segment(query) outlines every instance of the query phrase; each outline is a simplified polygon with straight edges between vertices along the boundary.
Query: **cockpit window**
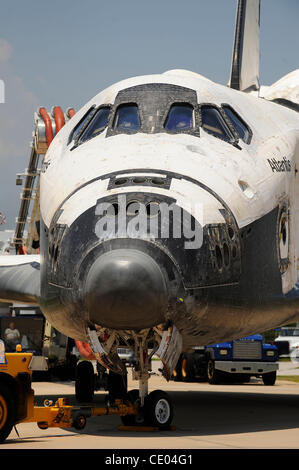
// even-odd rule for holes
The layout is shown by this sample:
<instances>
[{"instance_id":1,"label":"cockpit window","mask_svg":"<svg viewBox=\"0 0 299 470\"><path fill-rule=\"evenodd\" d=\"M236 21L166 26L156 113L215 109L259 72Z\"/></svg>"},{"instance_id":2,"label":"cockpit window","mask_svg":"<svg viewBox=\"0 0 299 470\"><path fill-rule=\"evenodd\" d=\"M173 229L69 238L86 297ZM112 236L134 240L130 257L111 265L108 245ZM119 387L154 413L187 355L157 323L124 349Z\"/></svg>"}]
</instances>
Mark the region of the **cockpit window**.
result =
<instances>
[{"instance_id":1,"label":"cockpit window","mask_svg":"<svg viewBox=\"0 0 299 470\"><path fill-rule=\"evenodd\" d=\"M202 126L205 131L212 134L216 137L223 139L227 141L231 141L233 137L230 132L220 112L216 107L208 105L202 105L201 108L201 116Z\"/></svg>"},{"instance_id":2,"label":"cockpit window","mask_svg":"<svg viewBox=\"0 0 299 470\"><path fill-rule=\"evenodd\" d=\"M228 105L222 105L222 108L239 136L244 142L248 144L250 141L251 137L251 133L248 127L245 123L235 111Z\"/></svg>"},{"instance_id":3,"label":"cockpit window","mask_svg":"<svg viewBox=\"0 0 299 470\"><path fill-rule=\"evenodd\" d=\"M83 132L79 140L80 143L84 142L98 135L103 132L106 127L107 126L110 112L110 108L109 106L105 106L100 108L99 108L96 113L87 127Z\"/></svg>"},{"instance_id":4,"label":"cockpit window","mask_svg":"<svg viewBox=\"0 0 299 470\"><path fill-rule=\"evenodd\" d=\"M139 130L140 126L140 120L139 115L138 108L136 104L122 104L117 108L114 121L114 129L121 132L135 132Z\"/></svg>"},{"instance_id":5,"label":"cockpit window","mask_svg":"<svg viewBox=\"0 0 299 470\"><path fill-rule=\"evenodd\" d=\"M166 130L173 132L191 130L194 126L194 108L189 104L175 104L171 106L171 107L165 122L164 126Z\"/></svg>"},{"instance_id":6,"label":"cockpit window","mask_svg":"<svg viewBox=\"0 0 299 470\"><path fill-rule=\"evenodd\" d=\"M94 112L95 106L92 106L78 123L74 128L71 133L69 137L68 143L76 139L80 132L86 124L91 117Z\"/></svg>"}]
</instances>

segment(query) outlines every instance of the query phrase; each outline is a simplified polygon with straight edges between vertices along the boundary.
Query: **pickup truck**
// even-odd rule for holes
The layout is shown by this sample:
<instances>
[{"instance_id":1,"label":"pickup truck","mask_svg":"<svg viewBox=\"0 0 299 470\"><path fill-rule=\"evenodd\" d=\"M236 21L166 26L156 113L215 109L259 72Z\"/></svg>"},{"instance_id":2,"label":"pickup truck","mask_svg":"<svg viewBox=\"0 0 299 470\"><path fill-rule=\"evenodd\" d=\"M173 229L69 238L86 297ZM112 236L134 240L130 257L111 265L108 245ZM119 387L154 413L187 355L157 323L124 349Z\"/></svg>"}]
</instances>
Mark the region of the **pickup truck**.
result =
<instances>
[{"instance_id":1,"label":"pickup truck","mask_svg":"<svg viewBox=\"0 0 299 470\"><path fill-rule=\"evenodd\" d=\"M286 357L297 358L298 363L299 349L299 327L298 325L295 327L283 327L279 329L280 332L278 337L275 339L274 343L278 349L278 353L280 357Z\"/></svg>"},{"instance_id":2,"label":"pickup truck","mask_svg":"<svg viewBox=\"0 0 299 470\"><path fill-rule=\"evenodd\" d=\"M249 381L251 377L261 377L265 385L274 385L276 380L276 373L278 369L278 351L275 345L263 343L262 335L255 334L247 337L232 341L205 346L201 348L194 348L194 351L190 353L182 353L172 376L173 380L190 382L197 381L207 381L212 384L235 382L243 383Z\"/></svg>"}]
</instances>

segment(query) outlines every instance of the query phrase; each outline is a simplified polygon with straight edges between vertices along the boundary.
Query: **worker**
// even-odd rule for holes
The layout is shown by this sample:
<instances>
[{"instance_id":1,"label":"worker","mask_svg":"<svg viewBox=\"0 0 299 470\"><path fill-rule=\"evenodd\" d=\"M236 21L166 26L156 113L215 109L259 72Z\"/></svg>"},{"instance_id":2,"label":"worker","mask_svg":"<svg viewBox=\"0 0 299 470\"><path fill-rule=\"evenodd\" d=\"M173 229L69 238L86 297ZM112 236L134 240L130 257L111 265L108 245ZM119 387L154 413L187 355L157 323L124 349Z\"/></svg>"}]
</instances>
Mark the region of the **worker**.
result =
<instances>
[{"instance_id":1,"label":"worker","mask_svg":"<svg viewBox=\"0 0 299 470\"><path fill-rule=\"evenodd\" d=\"M7 351L15 351L16 349L16 345L20 343L21 336L19 330L15 328L14 322L9 322L9 327L5 330L4 335L5 342Z\"/></svg>"}]
</instances>

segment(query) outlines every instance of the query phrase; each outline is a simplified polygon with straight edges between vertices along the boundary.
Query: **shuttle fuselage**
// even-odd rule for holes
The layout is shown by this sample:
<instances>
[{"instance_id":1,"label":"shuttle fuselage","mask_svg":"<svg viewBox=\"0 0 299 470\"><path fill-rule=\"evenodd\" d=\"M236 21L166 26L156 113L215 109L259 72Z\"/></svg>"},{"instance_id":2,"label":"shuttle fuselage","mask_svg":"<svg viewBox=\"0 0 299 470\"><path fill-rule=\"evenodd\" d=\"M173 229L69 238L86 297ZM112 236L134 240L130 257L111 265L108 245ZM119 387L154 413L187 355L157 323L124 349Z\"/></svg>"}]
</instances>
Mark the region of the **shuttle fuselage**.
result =
<instances>
[{"instance_id":1,"label":"shuttle fuselage","mask_svg":"<svg viewBox=\"0 0 299 470\"><path fill-rule=\"evenodd\" d=\"M197 74L185 71L171 71L163 74L132 78L113 85L89 101L64 127L55 138L44 159L41 177L41 307L51 324L68 336L85 341L87 326L119 330L136 331L168 323L176 326L182 336L184 348L237 338L293 321L299 313L297 282L298 233L299 217L298 208L299 120L296 112L254 96L216 84Z\"/></svg>"}]
</instances>

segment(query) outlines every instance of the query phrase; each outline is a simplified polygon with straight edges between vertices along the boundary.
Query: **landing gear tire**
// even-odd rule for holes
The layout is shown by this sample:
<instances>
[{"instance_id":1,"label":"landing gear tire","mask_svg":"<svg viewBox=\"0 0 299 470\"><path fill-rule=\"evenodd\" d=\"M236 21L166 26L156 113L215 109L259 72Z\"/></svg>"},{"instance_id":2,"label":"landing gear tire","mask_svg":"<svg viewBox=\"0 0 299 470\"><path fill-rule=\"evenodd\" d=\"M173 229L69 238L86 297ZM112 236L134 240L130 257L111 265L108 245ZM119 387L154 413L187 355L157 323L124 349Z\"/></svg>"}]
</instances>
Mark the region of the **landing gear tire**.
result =
<instances>
[{"instance_id":1,"label":"landing gear tire","mask_svg":"<svg viewBox=\"0 0 299 470\"><path fill-rule=\"evenodd\" d=\"M0 384L0 443L4 441L10 433L14 424L15 409L14 402L11 391L4 384Z\"/></svg>"},{"instance_id":2,"label":"landing gear tire","mask_svg":"<svg viewBox=\"0 0 299 470\"><path fill-rule=\"evenodd\" d=\"M121 420L124 425L127 426L145 426L146 424L145 419L144 408L140 408L139 413L136 415L131 415L121 416ZM128 392L128 400L134 405L140 403L139 392L137 389L134 389Z\"/></svg>"},{"instance_id":3,"label":"landing gear tire","mask_svg":"<svg viewBox=\"0 0 299 470\"><path fill-rule=\"evenodd\" d=\"M149 394L146 398L145 403L145 412L146 424L152 426L158 427L161 429L169 427L172 421L173 417L173 405L170 398L168 394L164 392L159 390L155 390Z\"/></svg>"},{"instance_id":4,"label":"landing gear tire","mask_svg":"<svg viewBox=\"0 0 299 470\"><path fill-rule=\"evenodd\" d=\"M208 382L211 384L219 384L221 381L221 376L219 372L215 368L215 364L213 360L211 359L208 360L207 369L207 374Z\"/></svg>"},{"instance_id":5,"label":"landing gear tire","mask_svg":"<svg viewBox=\"0 0 299 470\"><path fill-rule=\"evenodd\" d=\"M274 371L262 375L262 378L264 385L269 386L273 386L275 384L276 380L276 371Z\"/></svg>"},{"instance_id":6,"label":"landing gear tire","mask_svg":"<svg viewBox=\"0 0 299 470\"><path fill-rule=\"evenodd\" d=\"M76 400L80 403L85 403L92 402L94 396L95 378L94 369L92 363L88 361L83 361L78 363L76 370L75 390Z\"/></svg>"},{"instance_id":7,"label":"landing gear tire","mask_svg":"<svg viewBox=\"0 0 299 470\"><path fill-rule=\"evenodd\" d=\"M108 401L112 404L114 403L116 399L125 399L127 396L127 374L125 375L120 375L120 374L109 371L108 378L108 383L107 388L109 393L108 394Z\"/></svg>"}]
</instances>

